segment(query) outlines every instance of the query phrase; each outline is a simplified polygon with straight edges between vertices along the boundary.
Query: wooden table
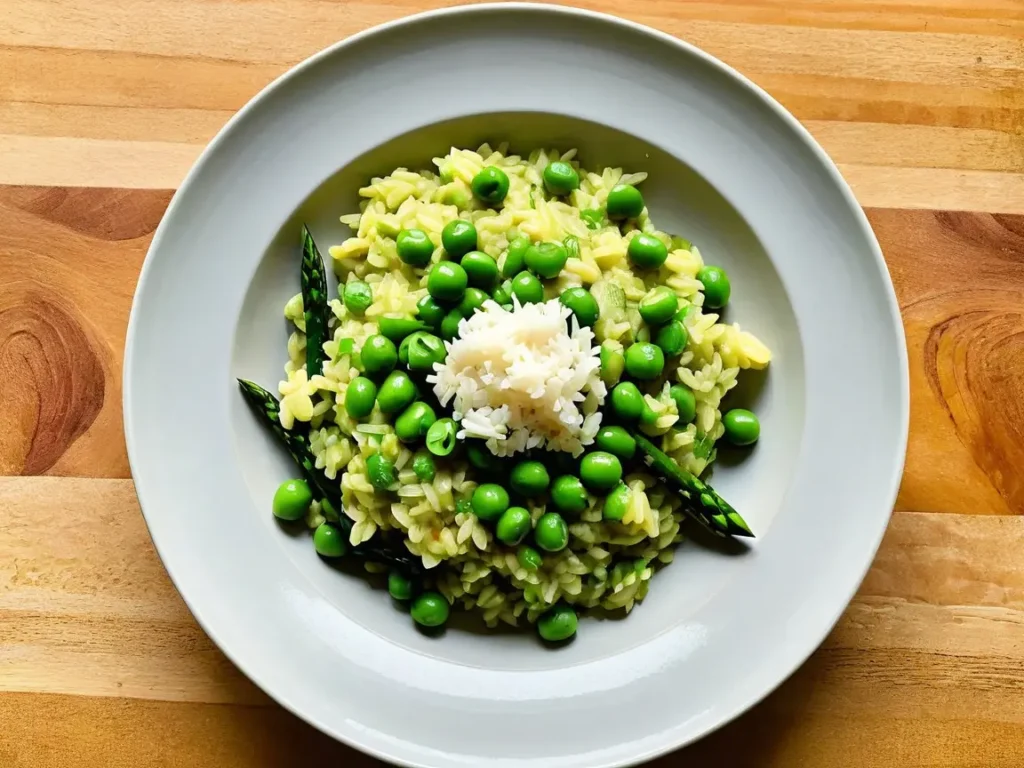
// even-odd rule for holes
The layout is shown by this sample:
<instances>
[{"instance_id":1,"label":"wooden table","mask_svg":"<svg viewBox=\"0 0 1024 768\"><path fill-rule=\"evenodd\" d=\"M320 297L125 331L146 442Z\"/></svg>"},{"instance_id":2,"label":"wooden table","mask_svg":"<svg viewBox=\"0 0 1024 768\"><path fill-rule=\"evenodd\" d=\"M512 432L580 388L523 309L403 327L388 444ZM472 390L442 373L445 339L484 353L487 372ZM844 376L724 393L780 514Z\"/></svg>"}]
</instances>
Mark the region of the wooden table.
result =
<instances>
[{"instance_id":1,"label":"wooden table","mask_svg":"<svg viewBox=\"0 0 1024 768\"><path fill-rule=\"evenodd\" d=\"M368 26L443 3L318 0L3 0L0 4L0 552L0 766L183 766L206 768L374 764L285 713L243 677L196 626L155 555L133 494L121 424L121 361L131 296L149 241L174 189L206 142L264 84L316 50ZM799 766L1024 766L1024 328L1024 0L748 0L732 3L649 0L632 17L689 40L746 73L797 115L837 161L868 213L888 260L903 312L910 353L912 420L906 472L887 538L857 597L825 644L792 679L739 721L658 765ZM614 13L627 7L610 0L593 0L587 6Z\"/></svg>"}]
</instances>

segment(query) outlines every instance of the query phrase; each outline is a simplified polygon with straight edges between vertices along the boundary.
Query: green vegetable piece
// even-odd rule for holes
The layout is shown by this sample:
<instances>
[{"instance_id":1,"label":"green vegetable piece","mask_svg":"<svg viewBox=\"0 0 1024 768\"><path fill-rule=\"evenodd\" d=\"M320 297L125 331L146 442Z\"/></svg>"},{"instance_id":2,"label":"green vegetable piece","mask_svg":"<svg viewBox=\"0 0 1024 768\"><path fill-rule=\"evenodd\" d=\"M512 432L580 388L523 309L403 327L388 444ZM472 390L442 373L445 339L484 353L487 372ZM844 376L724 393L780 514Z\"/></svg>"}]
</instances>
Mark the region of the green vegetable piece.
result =
<instances>
[{"instance_id":1,"label":"green vegetable piece","mask_svg":"<svg viewBox=\"0 0 1024 768\"><path fill-rule=\"evenodd\" d=\"M426 332L417 332L406 338L402 343L402 347L406 347L405 362L410 371L431 372L435 363L443 362L447 356L447 351L441 338ZM400 349L400 358L402 354Z\"/></svg>"},{"instance_id":2,"label":"green vegetable piece","mask_svg":"<svg viewBox=\"0 0 1024 768\"><path fill-rule=\"evenodd\" d=\"M319 525L314 532L313 539L315 551L321 556L327 558L336 558L344 556L347 551L347 541L339 528L330 523L326 522Z\"/></svg>"},{"instance_id":3,"label":"green vegetable piece","mask_svg":"<svg viewBox=\"0 0 1024 768\"><path fill-rule=\"evenodd\" d=\"M402 410L414 401L417 395L416 386L408 374L400 370L394 370L387 377L381 385L378 392L377 399L378 406L383 413L388 414L395 413Z\"/></svg>"},{"instance_id":4,"label":"green vegetable piece","mask_svg":"<svg viewBox=\"0 0 1024 768\"><path fill-rule=\"evenodd\" d=\"M414 454L411 465L414 472L418 480L427 483L432 482L436 473L435 463L432 456L427 450L421 449Z\"/></svg>"},{"instance_id":5,"label":"green vegetable piece","mask_svg":"<svg viewBox=\"0 0 1024 768\"><path fill-rule=\"evenodd\" d=\"M510 278L516 275L524 269L525 261L524 257L531 244L530 238L521 236L515 239L510 243L504 260L502 264L501 273L503 277Z\"/></svg>"},{"instance_id":6,"label":"green vegetable piece","mask_svg":"<svg viewBox=\"0 0 1024 768\"><path fill-rule=\"evenodd\" d=\"M449 418L440 418L429 427L426 435L425 444L428 451L435 456L448 456L454 450L456 443L456 436L458 429L456 422Z\"/></svg>"},{"instance_id":7,"label":"green vegetable piece","mask_svg":"<svg viewBox=\"0 0 1024 768\"><path fill-rule=\"evenodd\" d=\"M636 441L627 430L619 426L602 426L595 438L595 446L600 450L614 455L624 460L629 460L634 457L636 450Z\"/></svg>"},{"instance_id":8,"label":"green vegetable piece","mask_svg":"<svg viewBox=\"0 0 1024 768\"><path fill-rule=\"evenodd\" d=\"M413 582L403 573L397 569L393 569L389 572L388 579L388 590L391 597L396 600L403 601L411 599L413 594Z\"/></svg>"},{"instance_id":9,"label":"green vegetable piece","mask_svg":"<svg viewBox=\"0 0 1024 768\"><path fill-rule=\"evenodd\" d=\"M428 294L422 297L417 303L417 315L419 320L425 323L435 330L439 329L442 321L448 310L436 301L433 297Z\"/></svg>"},{"instance_id":10,"label":"green vegetable piece","mask_svg":"<svg viewBox=\"0 0 1024 768\"><path fill-rule=\"evenodd\" d=\"M679 419L676 425L682 427L692 422L696 415L696 402L694 394L687 386L677 384L670 387L670 394L676 405Z\"/></svg>"},{"instance_id":11,"label":"green vegetable piece","mask_svg":"<svg viewBox=\"0 0 1024 768\"><path fill-rule=\"evenodd\" d=\"M638 217L644 209L644 201L641 193L632 185L618 184L611 189L608 195L606 206L608 218L613 220L632 219Z\"/></svg>"},{"instance_id":12,"label":"green vegetable piece","mask_svg":"<svg viewBox=\"0 0 1024 768\"><path fill-rule=\"evenodd\" d=\"M312 492L308 483L302 479L292 479L284 482L279 486L273 497L272 510L275 517L288 521L294 521L304 517L313 499Z\"/></svg>"},{"instance_id":13,"label":"green vegetable piece","mask_svg":"<svg viewBox=\"0 0 1024 768\"><path fill-rule=\"evenodd\" d=\"M721 267L707 265L703 267L697 274L697 279L703 284L705 300L704 305L712 309L718 309L723 307L728 303L731 293L730 281L725 271Z\"/></svg>"},{"instance_id":14,"label":"green vegetable piece","mask_svg":"<svg viewBox=\"0 0 1024 768\"><path fill-rule=\"evenodd\" d=\"M628 375L635 379L645 381L656 379L663 372L665 360L664 354L658 346L645 342L631 344L627 349L625 355L625 369Z\"/></svg>"},{"instance_id":15,"label":"green vegetable piece","mask_svg":"<svg viewBox=\"0 0 1024 768\"><path fill-rule=\"evenodd\" d=\"M301 267L301 287L307 343L306 352L307 374L311 376L322 374L322 368L324 357L323 344L328 338L328 318L327 287L323 260L307 227L303 224L302 233L303 253Z\"/></svg>"},{"instance_id":16,"label":"green vegetable piece","mask_svg":"<svg viewBox=\"0 0 1024 768\"><path fill-rule=\"evenodd\" d=\"M398 257L403 263L415 267L424 267L430 262L434 249L434 245L427 234L421 229L403 229L396 238L396 246Z\"/></svg>"},{"instance_id":17,"label":"green vegetable piece","mask_svg":"<svg viewBox=\"0 0 1024 768\"><path fill-rule=\"evenodd\" d=\"M563 161L553 161L546 166L542 174L543 183L547 192L553 196L565 196L579 188L580 182L578 173L571 164Z\"/></svg>"},{"instance_id":18,"label":"green vegetable piece","mask_svg":"<svg viewBox=\"0 0 1024 768\"><path fill-rule=\"evenodd\" d=\"M496 537L502 542L511 546L518 545L530 531L532 526L532 521L529 511L522 507L514 506L507 509L503 512L498 520L495 531Z\"/></svg>"},{"instance_id":19,"label":"green vegetable piece","mask_svg":"<svg viewBox=\"0 0 1024 768\"><path fill-rule=\"evenodd\" d=\"M492 294L492 299L500 305L510 304L512 300L512 284L510 280L506 280L496 287Z\"/></svg>"},{"instance_id":20,"label":"green vegetable piece","mask_svg":"<svg viewBox=\"0 0 1024 768\"><path fill-rule=\"evenodd\" d=\"M350 381L346 388L344 403L345 409L350 417L357 420L365 418L372 412L377 396L377 388L373 381L365 377L359 376Z\"/></svg>"},{"instance_id":21,"label":"green vegetable piece","mask_svg":"<svg viewBox=\"0 0 1024 768\"><path fill-rule=\"evenodd\" d=\"M525 570L530 571L537 570L542 566L543 562L541 554L531 546L523 544L517 550L517 559L519 563Z\"/></svg>"},{"instance_id":22,"label":"green vegetable piece","mask_svg":"<svg viewBox=\"0 0 1024 768\"><path fill-rule=\"evenodd\" d=\"M624 356L621 351L606 345L602 344L600 351L600 375L601 379L607 386L611 387L618 383L624 370L625 364Z\"/></svg>"},{"instance_id":23,"label":"green vegetable piece","mask_svg":"<svg viewBox=\"0 0 1024 768\"><path fill-rule=\"evenodd\" d=\"M512 292L522 305L529 303L538 303L544 301L544 290L541 281L534 275L527 271L521 272L512 279Z\"/></svg>"},{"instance_id":24,"label":"green vegetable piece","mask_svg":"<svg viewBox=\"0 0 1024 768\"><path fill-rule=\"evenodd\" d=\"M355 280L345 284L342 294L342 299L344 304L348 311L358 316L362 316L368 307L372 304L373 298L372 288L368 283L359 280Z\"/></svg>"},{"instance_id":25,"label":"green vegetable piece","mask_svg":"<svg viewBox=\"0 0 1024 768\"><path fill-rule=\"evenodd\" d=\"M441 324L441 337L448 342L456 338L459 332L459 326L464 317L460 309L456 308L447 313Z\"/></svg>"},{"instance_id":26,"label":"green vegetable piece","mask_svg":"<svg viewBox=\"0 0 1024 768\"><path fill-rule=\"evenodd\" d=\"M580 258L580 249L578 236L568 235L563 240L563 245L566 249L567 253L569 259L576 259Z\"/></svg>"},{"instance_id":27,"label":"green vegetable piece","mask_svg":"<svg viewBox=\"0 0 1024 768\"><path fill-rule=\"evenodd\" d=\"M471 498L471 504L473 512L480 520L486 521L497 520L509 507L510 501L508 492L501 486L494 483L486 483L478 486L474 491Z\"/></svg>"},{"instance_id":28,"label":"green vegetable piece","mask_svg":"<svg viewBox=\"0 0 1024 768\"><path fill-rule=\"evenodd\" d=\"M614 522L618 522L622 520L629 506L632 492L625 483L619 482L606 496L602 510L602 515L603 519Z\"/></svg>"},{"instance_id":29,"label":"green vegetable piece","mask_svg":"<svg viewBox=\"0 0 1024 768\"><path fill-rule=\"evenodd\" d=\"M428 330L428 326L420 320L408 317L381 316L378 321L379 330L381 334L396 344L400 343L403 339L412 333L423 330Z\"/></svg>"},{"instance_id":30,"label":"green vegetable piece","mask_svg":"<svg viewBox=\"0 0 1024 768\"><path fill-rule=\"evenodd\" d=\"M483 202L493 205L501 203L507 195L509 190L509 179L505 172L494 166L487 166L475 175L471 183L471 188L475 196Z\"/></svg>"},{"instance_id":31,"label":"green vegetable piece","mask_svg":"<svg viewBox=\"0 0 1024 768\"><path fill-rule=\"evenodd\" d=\"M556 512L547 512L537 520L534 531L534 540L539 548L548 552L559 552L568 545L568 527L561 515Z\"/></svg>"},{"instance_id":32,"label":"green vegetable piece","mask_svg":"<svg viewBox=\"0 0 1024 768\"><path fill-rule=\"evenodd\" d=\"M483 441L477 440L470 440L465 443L466 455L471 465L480 470L493 472L501 470L502 460L495 456L486 446Z\"/></svg>"},{"instance_id":33,"label":"green vegetable piece","mask_svg":"<svg viewBox=\"0 0 1024 768\"><path fill-rule=\"evenodd\" d=\"M551 488L551 501L563 512L574 514L579 514L586 508L588 500L587 493L580 478L570 475L564 475L555 479Z\"/></svg>"},{"instance_id":34,"label":"green vegetable piece","mask_svg":"<svg viewBox=\"0 0 1024 768\"><path fill-rule=\"evenodd\" d=\"M386 336L379 334L375 334L366 339L360 351L360 358L362 362L364 372L370 376L374 376L386 373L393 369L398 360L398 352L394 342Z\"/></svg>"},{"instance_id":35,"label":"green vegetable piece","mask_svg":"<svg viewBox=\"0 0 1024 768\"><path fill-rule=\"evenodd\" d=\"M581 327L593 327L599 317L599 311L597 302L586 288L580 287L572 287L562 292L559 298L560 302L572 311Z\"/></svg>"},{"instance_id":36,"label":"green vegetable piece","mask_svg":"<svg viewBox=\"0 0 1024 768\"><path fill-rule=\"evenodd\" d=\"M675 316L675 320L681 323L685 326L686 319L689 314L698 308L694 305L688 303L679 309Z\"/></svg>"},{"instance_id":37,"label":"green vegetable piece","mask_svg":"<svg viewBox=\"0 0 1024 768\"><path fill-rule=\"evenodd\" d=\"M642 269L655 269L663 265L667 258L668 252L667 248L661 240L651 235L640 233L631 239L627 248L628 257L633 265Z\"/></svg>"},{"instance_id":38,"label":"green vegetable piece","mask_svg":"<svg viewBox=\"0 0 1024 768\"><path fill-rule=\"evenodd\" d=\"M666 357L673 357L681 354L685 348L688 341L688 332L683 324L677 320L673 320L660 328L654 338L654 342L662 351Z\"/></svg>"},{"instance_id":39,"label":"green vegetable piece","mask_svg":"<svg viewBox=\"0 0 1024 768\"><path fill-rule=\"evenodd\" d=\"M443 596L435 591L421 593L412 603L410 610L410 615L417 624L429 628L442 626L447 622L450 612L450 606Z\"/></svg>"},{"instance_id":40,"label":"green vegetable piece","mask_svg":"<svg viewBox=\"0 0 1024 768\"><path fill-rule=\"evenodd\" d=\"M622 477L623 471L621 463L618 457L610 452L600 451L586 453L581 462L580 471L580 478L586 488L597 493L607 492L617 485Z\"/></svg>"},{"instance_id":41,"label":"green vegetable piece","mask_svg":"<svg viewBox=\"0 0 1024 768\"><path fill-rule=\"evenodd\" d=\"M546 491L550 483L549 474L544 464L538 461L522 461L513 468L510 477L510 485L515 492L525 497L533 497L541 494Z\"/></svg>"},{"instance_id":42,"label":"green vegetable piece","mask_svg":"<svg viewBox=\"0 0 1024 768\"><path fill-rule=\"evenodd\" d=\"M459 312L462 316L467 318L472 316L477 310L481 309L483 305L490 297L483 290L473 287L469 287L466 291L457 308Z\"/></svg>"},{"instance_id":43,"label":"green vegetable piece","mask_svg":"<svg viewBox=\"0 0 1024 768\"><path fill-rule=\"evenodd\" d=\"M551 242L543 242L529 246L524 256L526 267L541 278L550 279L557 277L567 262L568 256L566 248L562 244Z\"/></svg>"},{"instance_id":44,"label":"green vegetable piece","mask_svg":"<svg viewBox=\"0 0 1024 768\"><path fill-rule=\"evenodd\" d=\"M633 422L640 419L645 403L642 395L636 385L631 382L622 382L614 387L611 394L612 407L616 415L621 419L628 422Z\"/></svg>"},{"instance_id":45,"label":"green vegetable piece","mask_svg":"<svg viewBox=\"0 0 1024 768\"><path fill-rule=\"evenodd\" d=\"M487 290L491 290L498 278L499 272L496 262L491 256L481 251L471 251L463 256L460 263L467 275L469 285Z\"/></svg>"},{"instance_id":46,"label":"green vegetable piece","mask_svg":"<svg viewBox=\"0 0 1024 768\"><path fill-rule=\"evenodd\" d=\"M560 642L568 640L576 634L578 626L578 620L576 612L566 604L558 604L540 616L537 622L538 633L543 640L550 642Z\"/></svg>"},{"instance_id":47,"label":"green vegetable piece","mask_svg":"<svg viewBox=\"0 0 1024 768\"><path fill-rule=\"evenodd\" d=\"M408 406L395 420L395 432L399 439L407 443L416 441L424 438L429 428L437 419L435 412L426 402L417 401Z\"/></svg>"},{"instance_id":48,"label":"green vegetable piece","mask_svg":"<svg viewBox=\"0 0 1024 768\"><path fill-rule=\"evenodd\" d=\"M451 304L456 303L461 299L468 285L468 277L464 268L459 264L449 261L442 261L432 267L428 276L427 288L430 296L439 302Z\"/></svg>"},{"instance_id":49,"label":"green vegetable piece","mask_svg":"<svg viewBox=\"0 0 1024 768\"><path fill-rule=\"evenodd\" d=\"M672 290L664 286L658 286L649 291L639 302L638 310L643 320L650 325L662 325L670 321L678 310L678 298Z\"/></svg>"},{"instance_id":50,"label":"green vegetable piece","mask_svg":"<svg viewBox=\"0 0 1024 768\"><path fill-rule=\"evenodd\" d=\"M477 248L477 230L471 222L461 219L456 219L446 224L442 231L442 245L451 259L459 259L467 253Z\"/></svg>"},{"instance_id":51,"label":"green vegetable piece","mask_svg":"<svg viewBox=\"0 0 1024 768\"><path fill-rule=\"evenodd\" d=\"M580 217L583 221L586 227L590 230L595 230L600 229L603 225L605 220L605 216L603 211L599 209L585 209L580 211Z\"/></svg>"},{"instance_id":52,"label":"green vegetable piece","mask_svg":"<svg viewBox=\"0 0 1024 768\"><path fill-rule=\"evenodd\" d=\"M737 408L726 412L723 417L723 425L725 429L725 436L728 441L737 446L750 446L759 439L760 431L760 425L757 416L747 409Z\"/></svg>"},{"instance_id":53,"label":"green vegetable piece","mask_svg":"<svg viewBox=\"0 0 1024 768\"><path fill-rule=\"evenodd\" d=\"M397 476L394 463L378 453L374 453L366 460L367 476L371 484L379 490L388 490L397 483Z\"/></svg>"}]
</instances>

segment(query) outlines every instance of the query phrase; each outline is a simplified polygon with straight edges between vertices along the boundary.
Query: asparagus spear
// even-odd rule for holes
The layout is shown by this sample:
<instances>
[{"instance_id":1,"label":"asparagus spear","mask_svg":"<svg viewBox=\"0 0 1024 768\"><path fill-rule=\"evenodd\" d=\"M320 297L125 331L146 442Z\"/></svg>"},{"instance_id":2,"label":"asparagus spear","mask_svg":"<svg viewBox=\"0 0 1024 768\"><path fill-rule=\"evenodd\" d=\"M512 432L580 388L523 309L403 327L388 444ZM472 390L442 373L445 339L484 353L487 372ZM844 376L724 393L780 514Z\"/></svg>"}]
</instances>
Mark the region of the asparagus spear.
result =
<instances>
[{"instance_id":1,"label":"asparagus spear","mask_svg":"<svg viewBox=\"0 0 1024 768\"><path fill-rule=\"evenodd\" d=\"M307 375L311 377L322 373L324 355L323 344L327 338L328 320L328 296L324 263L320 253L307 227L303 224L302 239L301 288L307 341L306 350Z\"/></svg>"},{"instance_id":2,"label":"asparagus spear","mask_svg":"<svg viewBox=\"0 0 1024 768\"><path fill-rule=\"evenodd\" d=\"M692 474L684 470L648 439L640 434L635 434L636 443L644 455L644 460L648 467L679 491L687 501L683 508L687 513L715 534L725 536L754 537L750 528L739 514L707 484Z\"/></svg>"},{"instance_id":3,"label":"asparagus spear","mask_svg":"<svg viewBox=\"0 0 1024 768\"><path fill-rule=\"evenodd\" d=\"M260 419L275 435L301 469L306 480L317 495L326 500L339 512L338 526L347 538L351 532L352 521L343 514L339 489L315 464L307 433L301 429L285 430L279 422L280 403L275 396L251 381L239 379L239 384L244 396L253 407ZM387 543L372 539L354 548L351 553L372 560L378 560L397 567L409 574L418 574L423 570L418 560L409 553L390 547Z\"/></svg>"}]
</instances>

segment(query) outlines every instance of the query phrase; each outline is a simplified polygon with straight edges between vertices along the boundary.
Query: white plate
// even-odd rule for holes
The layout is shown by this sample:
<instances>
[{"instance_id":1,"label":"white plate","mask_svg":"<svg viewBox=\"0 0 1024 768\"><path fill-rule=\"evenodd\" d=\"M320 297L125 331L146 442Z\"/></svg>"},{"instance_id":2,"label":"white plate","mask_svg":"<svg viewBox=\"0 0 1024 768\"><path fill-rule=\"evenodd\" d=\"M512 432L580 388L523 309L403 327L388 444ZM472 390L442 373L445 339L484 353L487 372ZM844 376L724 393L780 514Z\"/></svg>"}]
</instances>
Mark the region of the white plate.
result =
<instances>
[{"instance_id":1,"label":"white plate","mask_svg":"<svg viewBox=\"0 0 1024 768\"><path fill-rule=\"evenodd\" d=\"M724 65L685 43L634 24L577 10L519 5L450 9L403 20L353 37L305 61L258 95L211 143L176 195L152 243L133 304L125 361L124 412L130 460L145 518L166 568L201 625L239 667L279 702L332 736L391 761L421 766L618 766L642 760L692 741L748 709L787 677L824 638L861 581L884 531L900 477L907 433L908 385L905 345L892 287L870 226L832 163L798 123L763 92ZM776 356L768 377L748 376L764 435L749 461L717 469L714 482L760 534L750 550L727 555L687 544L656 578L648 598L625 621L585 621L575 642L555 652L540 648L529 633L490 636L450 630L441 640L423 637L377 587L322 564L307 538L283 534L269 512L274 485L295 471L246 408L233 381L240 374L274 388L286 356L282 303L298 289L298 224L306 220L324 247L345 236L337 215L355 210L357 186L403 163L422 168L451 144L472 145L482 140L513 140L514 147L579 146L586 166L614 164L652 173L643 190L658 225L684 233L731 273L734 297L726 317L756 332Z\"/></svg>"}]
</instances>

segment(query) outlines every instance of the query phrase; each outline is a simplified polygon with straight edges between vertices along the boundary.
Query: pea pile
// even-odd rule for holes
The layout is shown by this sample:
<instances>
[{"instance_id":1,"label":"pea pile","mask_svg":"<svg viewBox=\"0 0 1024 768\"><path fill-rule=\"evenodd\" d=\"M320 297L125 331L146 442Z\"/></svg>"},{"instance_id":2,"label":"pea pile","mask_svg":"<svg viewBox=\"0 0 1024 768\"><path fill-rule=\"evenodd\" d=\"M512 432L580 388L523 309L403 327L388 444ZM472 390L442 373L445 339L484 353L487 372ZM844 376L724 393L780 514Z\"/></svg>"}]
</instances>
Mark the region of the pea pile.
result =
<instances>
[{"instance_id":1,"label":"pea pile","mask_svg":"<svg viewBox=\"0 0 1024 768\"><path fill-rule=\"evenodd\" d=\"M631 606L647 590L639 588L678 537L678 520L686 514L720 535L751 535L743 520L714 491L673 457L681 450L711 458L718 435L737 446L752 446L761 435L757 415L740 407L718 412L718 399L731 385L719 353L741 345L715 346L723 331L708 312L728 306L732 287L724 269L701 262L691 277L675 277L692 260L689 243L659 233L650 226L642 193L633 183L609 183L606 190L568 159L556 157L538 166L529 190L529 209L571 209L579 228L540 237L527 226L511 226L496 246L491 221L480 212L508 211L515 197L516 217L528 220L522 170L511 163L484 163L462 182L470 195L465 199L443 188L459 186L442 175L430 192L475 215L452 215L438 226L401 213L408 201L373 209L396 218L357 238L385 244L398 264L381 271L408 276L410 312L380 311L381 276L351 256L358 243L332 251L336 269L346 270L332 318L314 289L320 256L307 233L304 245L302 306L292 315L303 320L301 340L328 339L323 345L291 343L302 355L281 387L282 401L244 381L243 389L302 469L302 476L282 483L273 496L273 515L285 522L304 520L313 528L313 548L323 558L362 557L372 570L386 570L388 591L423 628L444 627L456 600L463 597L511 624L524 610L544 641L565 641L577 633L578 609ZM581 456L537 450L499 460L481 440L459 438L460 424L436 399L425 378L444 362L463 322L492 301L505 310L557 299L583 328L598 329L601 380L607 388L600 429ZM418 561L428 544L432 553L450 538L449 553ZM601 250L619 239L624 245L621 262ZM369 484L342 492L345 473ZM412 533L418 520L439 520L442 524ZM298 394L310 398L311 409L294 407ZM587 276L596 262L600 280ZM357 328L355 342L343 334Z\"/></svg>"}]
</instances>

